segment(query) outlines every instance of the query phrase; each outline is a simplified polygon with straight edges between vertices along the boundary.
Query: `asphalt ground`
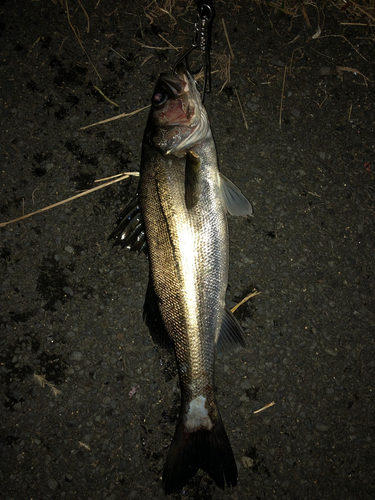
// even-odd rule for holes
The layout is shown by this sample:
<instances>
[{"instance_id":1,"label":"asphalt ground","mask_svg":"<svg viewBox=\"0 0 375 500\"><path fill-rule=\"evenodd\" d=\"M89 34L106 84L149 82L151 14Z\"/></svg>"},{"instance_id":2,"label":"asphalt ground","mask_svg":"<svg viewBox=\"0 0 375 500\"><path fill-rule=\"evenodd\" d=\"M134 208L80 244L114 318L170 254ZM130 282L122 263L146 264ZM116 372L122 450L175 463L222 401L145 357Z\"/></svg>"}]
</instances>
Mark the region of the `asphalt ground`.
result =
<instances>
[{"instance_id":1,"label":"asphalt ground","mask_svg":"<svg viewBox=\"0 0 375 500\"><path fill-rule=\"evenodd\" d=\"M231 254L228 301L231 307L251 292L260 291L234 313L246 332L246 348L218 355L216 381L219 406L238 465L238 485L232 490L220 491L202 471L174 499L374 499L374 284L375 56L374 29L366 16L361 18L328 2L322 9L306 4L310 28L301 8L294 18L266 4L243 1L216 3L217 14L213 30L213 92L205 98L223 173L239 186L254 205L252 219L229 217ZM179 411L178 377L172 355L153 344L141 317L148 272L147 258L113 247L107 241L116 217L136 191L136 176L0 228L1 297L0 302L0 467L2 499L164 499L161 474ZM172 47L187 47L192 36L193 6L185 12L181 4L167 14L153 4L111 0L60 3L56 1L15 2L4 0L0 3L1 188L0 221L4 223L69 198L96 185L95 180L138 170L147 111L82 130L85 126L148 106L159 73L169 71L178 54ZM231 59L222 19L233 51Z\"/></svg>"}]
</instances>

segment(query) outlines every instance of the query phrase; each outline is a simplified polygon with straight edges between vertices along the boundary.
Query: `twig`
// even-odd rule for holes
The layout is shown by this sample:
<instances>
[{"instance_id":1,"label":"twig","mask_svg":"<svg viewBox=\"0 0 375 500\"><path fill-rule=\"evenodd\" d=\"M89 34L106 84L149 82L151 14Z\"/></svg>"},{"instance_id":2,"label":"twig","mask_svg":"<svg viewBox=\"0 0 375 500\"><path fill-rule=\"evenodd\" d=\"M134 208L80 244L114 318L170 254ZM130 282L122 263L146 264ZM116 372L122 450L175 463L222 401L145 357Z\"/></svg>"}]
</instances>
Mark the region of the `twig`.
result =
<instances>
[{"instance_id":1,"label":"twig","mask_svg":"<svg viewBox=\"0 0 375 500\"><path fill-rule=\"evenodd\" d=\"M142 108L141 108L129 113L123 113L119 115L100 121L80 128L79 130L84 130L94 126L100 125L106 123L126 117L132 116L150 107L152 105L148 105Z\"/></svg>"},{"instance_id":2,"label":"twig","mask_svg":"<svg viewBox=\"0 0 375 500\"><path fill-rule=\"evenodd\" d=\"M266 409L275 405L275 402L272 402L268 404L263 407L262 408L255 411L252 413L256 414Z\"/></svg>"},{"instance_id":3,"label":"twig","mask_svg":"<svg viewBox=\"0 0 375 500\"><path fill-rule=\"evenodd\" d=\"M231 312L234 313L237 309L251 298L261 294L261 292L255 291L256 292L252 292L249 294L237 304L233 307L231 308Z\"/></svg>"},{"instance_id":4,"label":"twig","mask_svg":"<svg viewBox=\"0 0 375 500\"><path fill-rule=\"evenodd\" d=\"M126 172L120 177L104 184L87 190L69 198L56 203L33 212L7 222L0 223L0 227L4 227L10 224L27 218L43 212L64 204L86 195L103 188L115 183L119 182L131 176L139 176L139 172Z\"/></svg>"},{"instance_id":5,"label":"twig","mask_svg":"<svg viewBox=\"0 0 375 500\"><path fill-rule=\"evenodd\" d=\"M248 126L245 115L243 109L238 93L237 89L235 87L235 92L237 97L240 108L244 121L246 130L248 130Z\"/></svg>"},{"instance_id":6,"label":"twig","mask_svg":"<svg viewBox=\"0 0 375 500\"><path fill-rule=\"evenodd\" d=\"M279 125L281 128L281 122L283 106L284 92L285 88L285 84L286 76L287 66L285 66L284 71L283 83L282 90L280 108L279 121Z\"/></svg>"},{"instance_id":7,"label":"twig","mask_svg":"<svg viewBox=\"0 0 375 500\"><path fill-rule=\"evenodd\" d=\"M222 18L222 21L224 32L228 45L232 59L236 58L234 56L234 55L229 39L228 35L224 18Z\"/></svg>"}]
</instances>

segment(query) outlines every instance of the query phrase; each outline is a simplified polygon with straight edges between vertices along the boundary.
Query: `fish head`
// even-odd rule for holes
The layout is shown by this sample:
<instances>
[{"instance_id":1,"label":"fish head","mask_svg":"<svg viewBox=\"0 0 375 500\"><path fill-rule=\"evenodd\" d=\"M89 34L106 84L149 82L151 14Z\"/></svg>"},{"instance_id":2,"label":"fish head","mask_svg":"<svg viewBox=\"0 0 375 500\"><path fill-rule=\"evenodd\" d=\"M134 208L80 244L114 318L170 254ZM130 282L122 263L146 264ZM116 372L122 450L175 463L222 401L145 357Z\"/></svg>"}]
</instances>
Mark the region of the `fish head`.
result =
<instances>
[{"instance_id":1,"label":"fish head","mask_svg":"<svg viewBox=\"0 0 375 500\"><path fill-rule=\"evenodd\" d=\"M151 134L153 145L165 155L183 156L190 148L205 139L211 133L207 114L193 78L185 68L180 65L175 75L164 73L160 75L153 94L150 116L152 134Z\"/></svg>"}]
</instances>

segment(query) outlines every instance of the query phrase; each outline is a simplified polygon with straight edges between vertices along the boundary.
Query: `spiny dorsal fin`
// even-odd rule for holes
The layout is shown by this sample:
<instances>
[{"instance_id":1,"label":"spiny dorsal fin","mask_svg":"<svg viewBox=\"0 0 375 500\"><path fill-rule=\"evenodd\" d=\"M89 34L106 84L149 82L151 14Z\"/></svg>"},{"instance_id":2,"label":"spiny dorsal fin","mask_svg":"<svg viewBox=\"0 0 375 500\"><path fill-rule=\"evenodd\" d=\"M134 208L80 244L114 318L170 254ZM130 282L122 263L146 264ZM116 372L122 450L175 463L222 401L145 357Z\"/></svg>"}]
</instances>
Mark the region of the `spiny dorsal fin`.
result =
<instances>
[{"instance_id":1,"label":"spiny dorsal fin","mask_svg":"<svg viewBox=\"0 0 375 500\"><path fill-rule=\"evenodd\" d=\"M138 196L137 194L116 219L117 227L112 232L108 238L108 240L115 238L114 246L119 245L133 251L144 252L147 256L147 246L143 223L143 220L139 203Z\"/></svg>"}]
</instances>

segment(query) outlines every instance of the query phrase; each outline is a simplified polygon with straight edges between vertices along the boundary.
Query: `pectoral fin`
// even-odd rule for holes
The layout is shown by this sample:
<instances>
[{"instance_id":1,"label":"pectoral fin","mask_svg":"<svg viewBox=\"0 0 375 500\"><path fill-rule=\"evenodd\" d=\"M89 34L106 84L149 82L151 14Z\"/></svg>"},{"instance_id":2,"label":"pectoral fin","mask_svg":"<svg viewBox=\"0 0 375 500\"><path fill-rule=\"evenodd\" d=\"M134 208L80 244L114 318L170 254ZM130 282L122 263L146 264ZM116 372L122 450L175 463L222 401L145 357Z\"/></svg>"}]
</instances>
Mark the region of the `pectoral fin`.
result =
<instances>
[{"instance_id":1,"label":"pectoral fin","mask_svg":"<svg viewBox=\"0 0 375 500\"><path fill-rule=\"evenodd\" d=\"M252 215L253 212L251 204L236 185L227 178L222 174L220 172L220 182L221 194L224 205L229 213L236 216L245 215Z\"/></svg>"},{"instance_id":2,"label":"pectoral fin","mask_svg":"<svg viewBox=\"0 0 375 500\"><path fill-rule=\"evenodd\" d=\"M198 202L201 190L201 161L198 155L192 152L188 152L186 157L185 180L185 200L186 206L188 210L192 209Z\"/></svg>"}]
</instances>

